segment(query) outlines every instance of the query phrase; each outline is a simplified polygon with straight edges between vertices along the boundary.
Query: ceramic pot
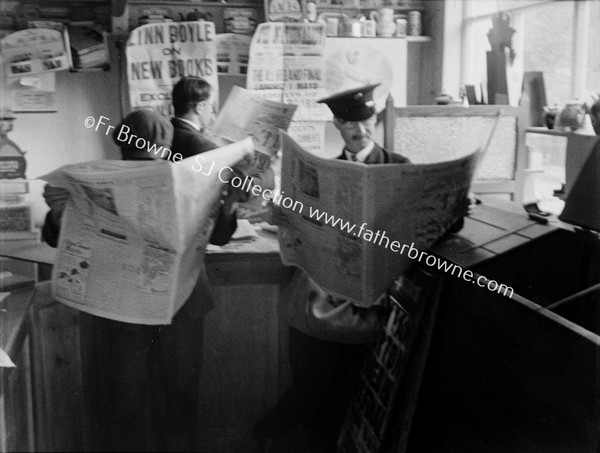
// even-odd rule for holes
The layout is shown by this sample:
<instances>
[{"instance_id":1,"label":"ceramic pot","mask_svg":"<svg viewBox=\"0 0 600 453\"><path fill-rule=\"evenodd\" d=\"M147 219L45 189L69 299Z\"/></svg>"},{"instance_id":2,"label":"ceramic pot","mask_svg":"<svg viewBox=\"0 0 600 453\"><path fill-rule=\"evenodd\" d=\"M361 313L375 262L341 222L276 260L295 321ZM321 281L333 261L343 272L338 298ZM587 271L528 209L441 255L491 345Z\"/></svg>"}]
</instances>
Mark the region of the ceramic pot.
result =
<instances>
[{"instance_id":1,"label":"ceramic pot","mask_svg":"<svg viewBox=\"0 0 600 453\"><path fill-rule=\"evenodd\" d=\"M392 37L396 32L396 24L394 20L394 10L391 8L381 8L377 11L370 12L370 18L376 21L376 28L377 36L386 37Z\"/></svg>"},{"instance_id":2,"label":"ceramic pot","mask_svg":"<svg viewBox=\"0 0 600 453\"><path fill-rule=\"evenodd\" d=\"M583 126L586 112L583 104L579 101L567 101L565 106L557 115L555 122L555 127L557 130L570 131L575 131Z\"/></svg>"},{"instance_id":3,"label":"ceramic pot","mask_svg":"<svg viewBox=\"0 0 600 453\"><path fill-rule=\"evenodd\" d=\"M340 26L341 28L341 36L350 37L362 37L362 21L357 18L352 18L346 17L343 18Z\"/></svg>"}]
</instances>

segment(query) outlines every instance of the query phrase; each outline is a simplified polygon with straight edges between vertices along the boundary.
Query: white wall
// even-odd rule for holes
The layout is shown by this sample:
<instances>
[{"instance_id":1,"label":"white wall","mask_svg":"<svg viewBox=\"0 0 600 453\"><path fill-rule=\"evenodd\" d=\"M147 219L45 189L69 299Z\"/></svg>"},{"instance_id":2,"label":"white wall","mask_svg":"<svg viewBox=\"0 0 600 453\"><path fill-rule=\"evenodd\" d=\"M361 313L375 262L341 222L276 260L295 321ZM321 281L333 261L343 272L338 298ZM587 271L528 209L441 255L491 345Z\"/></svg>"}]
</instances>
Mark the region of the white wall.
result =
<instances>
[{"instance_id":1,"label":"white wall","mask_svg":"<svg viewBox=\"0 0 600 453\"><path fill-rule=\"evenodd\" d=\"M97 119L102 115L109 118L108 122L116 126L121 118L119 104L120 96L118 70L118 61L116 49L112 47L113 63L110 71L73 73L66 71L56 73L56 90L57 112L49 113L16 113L13 130L8 135L26 154L27 167L26 174L27 179L33 179L61 166L67 164L91 160L119 158L118 148L113 143L110 135L106 136L100 130L87 129L84 124L86 117L91 116ZM30 195L26 198L34 204L35 223L39 225L48 209L40 194L45 183L39 179L30 183ZM2 98L4 105L0 105L0 109L11 108L9 98L5 94Z\"/></svg>"}]
</instances>

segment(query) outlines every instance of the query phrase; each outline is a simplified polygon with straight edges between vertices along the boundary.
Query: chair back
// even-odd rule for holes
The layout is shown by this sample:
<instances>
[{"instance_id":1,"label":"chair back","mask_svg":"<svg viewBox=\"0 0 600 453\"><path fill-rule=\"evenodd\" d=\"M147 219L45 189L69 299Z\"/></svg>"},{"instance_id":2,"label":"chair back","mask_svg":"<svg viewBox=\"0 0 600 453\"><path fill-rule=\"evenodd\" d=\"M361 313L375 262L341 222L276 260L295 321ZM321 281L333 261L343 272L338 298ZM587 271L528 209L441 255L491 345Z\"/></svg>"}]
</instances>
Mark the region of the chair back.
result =
<instances>
[{"instance_id":1,"label":"chair back","mask_svg":"<svg viewBox=\"0 0 600 453\"><path fill-rule=\"evenodd\" d=\"M513 201L522 202L526 160L525 134L526 126L526 115L522 108L500 105L464 106L416 106L397 108L387 105L384 121L384 147L390 151L401 154L409 158L413 163L430 163L456 159L472 152L479 147L485 147L489 140L489 144L479 165L472 188L476 194L501 194Z\"/></svg>"}]
</instances>

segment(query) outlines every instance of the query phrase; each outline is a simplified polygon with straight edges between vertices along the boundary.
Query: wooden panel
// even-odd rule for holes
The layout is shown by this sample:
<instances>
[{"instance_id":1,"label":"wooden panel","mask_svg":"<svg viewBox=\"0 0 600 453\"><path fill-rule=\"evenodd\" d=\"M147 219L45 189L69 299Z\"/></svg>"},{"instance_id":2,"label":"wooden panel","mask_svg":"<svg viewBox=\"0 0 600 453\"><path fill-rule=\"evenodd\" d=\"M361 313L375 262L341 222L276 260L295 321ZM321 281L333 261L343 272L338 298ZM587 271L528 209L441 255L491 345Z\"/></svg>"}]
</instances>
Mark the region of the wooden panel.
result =
<instances>
[{"instance_id":1,"label":"wooden panel","mask_svg":"<svg viewBox=\"0 0 600 453\"><path fill-rule=\"evenodd\" d=\"M520 112L518 107L492 105L476 105L466 108L461 105L455 106L446 106L431 105L427 106L414 106L404 109L397 109L396 116L418 116L441 117L457 117L472 116L483 117L481 116L493 117L497 116L500 109L503 114L515 116Z\"/></svg>"},{"instance_id":2,"label":"wooden panel","mask_svg":"<svg viewBox=\"0 0 600 453\"><path fill-rule=\"evenodd\" d=\"M252 425L275 405L279 390L278 364L279 360L279 323L277 313L278 287L274 285L241 285L228 287L217 287L214 291L218 306L205 316L205 334L204 357L200 387L200 406L202 415L199 428L202 449L213 453L248 452L254 448L251 433Z\"/></svg>"},{"instance_id":3,"label":"wooden panel","mask_svg":"<svg viewBox=\"0 0 600 453\"><path fill-rule=\"evenodd\" d=\"M33 418L32 384L29 348L29 337L21 343L21 349L12 355L16 368L0 368L0 375L2 390L0 394L0 451L4 452L25 451L31 451L35 449Z\"/></svg>"},{"instance_id":4,"label":"wooden panel","mask_svg":"<svg viewBox=\"0 0 600 453\"><path fill-rule=\"evenodd\" d=\"M266 254L260 256L247 254L215 254L207 255L206 263L207 273L212 286L233 285L276 284L289 280L293 271L293 267L286 267L281 263L281 259L278 253Z\"/></svg>"},{"instance_id":5,"label":"wooden panel","mask_svg":"<svg viewBox=\"0 0 600 453\"><path fill-rule=\"evenodd\" d=\"M470 433L472 437L481 437L492 451L546 452L567 451L593 451L596 440L596 423L595 366L589 367L589 360L574 359L576 350L577 356L584 357L591 349L585 347L586 340L581 338L569 341L560 332L537 326L533 327L524 319L522 324L513 317L508 316L500 318L494 312L479 318L454 312L449 319L448 328L460 330L463 336L463 342L450 334L446 338L446 345L442 367L445 371L446 394L449 403L475 417L494 412L498 415L492 419L482 419L472 427ZM592 387L585 388L565 373L565 363L569 363L579 371L584 370ZM538 347L528 345L524 331L520 343L511 341L510 334L515 330L528 331L528 338L535 337L547 347L541 353ZM568 343L570 351L568 362L562 359L564 355L549 348L547 344L556 340ZM509 325L498 325L498 319L513 320ZM490 300L490 296L481 298L481 303L489 306ZM468 438L462 441L469 444ZM595 359L595 351L591 358Z\"/></svg>"},{"instance_id":6,"label":"wooden panel","mask_svg":"<svg viewBox=\"0 0 600 453\"><path fill-rule=\"evenodd\" d=\"M56 303L47 304L48 300L42 292L36 300L39 319L38 329L42 344L39 350L43 356L36 358L39 365L38 370L44 374L44 388L39 390L45 399L45 413L46 431L49 437L44 442L51 451L59 450L72 451L83 450L83 397L79 343L79 312L62 304Z\"/></svg>"}]
</instances>

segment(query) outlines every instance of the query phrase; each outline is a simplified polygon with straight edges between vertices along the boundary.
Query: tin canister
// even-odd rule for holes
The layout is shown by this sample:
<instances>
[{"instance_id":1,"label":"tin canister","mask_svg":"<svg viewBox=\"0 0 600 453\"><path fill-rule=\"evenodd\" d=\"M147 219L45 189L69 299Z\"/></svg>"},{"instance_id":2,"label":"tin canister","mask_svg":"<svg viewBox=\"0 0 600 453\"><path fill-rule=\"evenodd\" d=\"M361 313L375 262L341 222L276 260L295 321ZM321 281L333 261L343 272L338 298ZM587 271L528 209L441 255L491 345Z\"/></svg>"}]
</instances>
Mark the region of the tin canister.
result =
<instances>
[{"instance_id":1,"label":"tin canister","mask_svg":"<svg viewBox=\"0 0 600 453\"><path fill-rule=\"evenodd\" d=\"M396 18L395 22L396 24L396 31L395 36L398 37L405 37L407 34L407 25L408 23L406 18Z\"/></svg>"},{"instance_id":2,"label":"tin canister","mask_svg":"<svg viewBox=\"0 0 600 453\"><path fill-rule=\"evenodd\" d=\"M326 20L326 32L327 36L338 36L339 24L339 19L336 17L328 17Z\"/></svg>"},{"instance_id":3,"label":"tin canister","mask_svg":"<svg viewBox=\"0 0 600 453\"><path fill-rule=\"evenodd\" d=\"M421 15L420 11L410 11L408 14L408 36L420 36L422 33L422 26Z\"/></svg>"},{"instance_id":4,"label":"tin canister","mask_svg":"<svg viewBox=\"0 0 600 453\"><path fill-rule=\"evenodd\" d=\"M369 19L362 21L362 24L363 30L362 35L365 37L376 37L376 24L375 20Z\"/></svg>"},{"instance_id":5,"label":"tin canister","mask_svg":"<svg viewBox=\"0 0 600 453\"><path fill-rule=\"evenodd\" d=\"M316 3L312 2L307 2L306 5L306 19L310 22L316 22L317 18L317 10Z\"/></svg>"}]
</instances>

